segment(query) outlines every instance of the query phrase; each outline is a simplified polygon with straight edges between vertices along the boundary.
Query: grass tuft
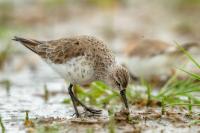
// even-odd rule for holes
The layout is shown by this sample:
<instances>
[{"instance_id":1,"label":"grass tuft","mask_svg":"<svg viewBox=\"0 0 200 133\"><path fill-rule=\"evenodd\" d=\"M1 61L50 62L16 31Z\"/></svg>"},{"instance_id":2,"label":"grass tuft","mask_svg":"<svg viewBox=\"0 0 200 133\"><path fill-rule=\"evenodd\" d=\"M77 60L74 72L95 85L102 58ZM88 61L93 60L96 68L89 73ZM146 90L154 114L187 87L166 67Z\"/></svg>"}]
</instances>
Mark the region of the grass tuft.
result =
<instances>
[{"instance_id":1,"label":"grass tuft","mask_svg":"<svg viewBox=\"0 0 200 133\"><path fill-rule=\"evenodd\" d=\"M200 125L200 120L192 120L189 125Z\"/></svg>"},{"instance_id":2,"label":"grass tuft","mask_svg":"<svg viewBox=\"0 0 200 133\"><path fill-rule=\"evenodd\" d=\"M33 120L32 122L29 118L29 111L25 111L25 115L24 126L27 128L31 127L35 127L35 123L34 125Z\"/></svg>"},{"instance_id":3,"label":"grass tuft","mask_svg":"<svg viewBox=\"0 0 200 133\"><path fill-rule=\"evenodd\" d=\"M6 130L2 120L2 117L0 115L0 119L1 131L3 133L5 133Z\"/></svg>"},{"instance_id":4,"label":"grass tuft","mask_svg":"<svg viewBox=\"0 0 200 133\"><path fill-rule=\"evenodd\" d=\"M164 115L166 111L165 108L166 104L165 106L165 99L167 98L163 97L161 103L161 114Z\"/></svg>"},{"instance_id":5,"label":"grass tuft","mask_svg":"<svg viewBox=\"0 0 200 133\"><path fill-rule=\"evenodd\" d=\"M94 133L94 128L88 128L87 131L87 133Z\"/></svg>"},{"instance_id":6,"label":"grass tuft","mask_svg":"<svg viewBox=\"0 0 200 133\"><path fill-rule=\"evenodd\" d=\"M190 96L188 96L188 109L190 116L192 113L192 100Z\"/></svg>"},{"instance_id":7,"label":"grass tuft","mask_svg":"<svg viewBox=\"0 0 200 133\"><path fill-rule=\"evenodd\" d=\"M175 42L180 51L182 51L189 59L199 70L200 68L200 64L195 60L191 54L182 47L176 42ZM179 69L181 70L189 75L194 78L198 80L200 80L200 75L190 72L187 71L183 69Z\"/></svg>"},{"instance_id":8,"label":"grass tuft","mask_svg":"<svg viewBox=\"0 0 200 133\"><path fill-rule=\"evenodd\" d=\"M11 81L9 80L2 80L1 82L0 80L0 84L4 86L5 86L6 91L7 95L10 95L11 83Z\"/></svg>"},{"instance_id":9,"label":"grass tuft","mask_svg":"<svg viewBox=\"0 0 200 133\"><path fill-rule=\"evenodd\" d=\"M75 91L78 96L79 97L81 101L88 102L90 104L101 107L104 107L110 103L111 103L118 99L118 98L120 99L119 93L116 91L108 87L108 86L101 82L97 81L98 82L93 82L89 87L90 89L83 88L79 86L76 86Z\"/></svg>"},{"instance_id":10,"label":"grass tuft","mask_svg":"<svg viewBox=\"0 0 200 133\"><path fill-rule=\"evenodd\" d=\"M6 45L6 47L2 50L0 52L0 70L2 70L4 66L4 64L10 56L11 52L10 49L11 51L10 45Z\"/></svg>"},{"instance_id":11,"label":"grass tuft","mask_svg":"<svg viewBox=\"0 0 200 133\"><path fill-rule=\"evenodd\" d=\"M196 92L200 92L200 84L199 82L195 82L195 80L194 79L180 80L179 80L175 77L171 77L173 78L169 79L170 82L165 83L168 84L164 86L165 88L160 90L156 96L154 96L154 99L161 101L162 101L163 98L165 98L165 103L169 105L179 105L183 104L188 103L188 97L190 97L193 102L194 100L194 104L198 104L200 103L200 99L199 98L194 96L195 91ZM193 105L192 103L191 105Z\"/></svg>"},{"instance_id":12,"label":"grass tuft","mask_svg":"<svg viewBox=\"0 0 200 133\"><path fill-rule=\"evenodd\" d=\"M115 125L115 121L114 117L110 117L108 128L109 133L115 133L115 129L116 129Z\"/></svg>"},{"instance_id":13,"label":"grass tuft","mask_svg":"<svg viewBox=\"0 0 200 133\"><path fill-rule=\"evenodd\" d=\"M46 83L44 86L44 99L46 103L49 99L49 93Z\"/></svg>"},{"instance_id":14,"label":"grass tuft","mask_svg":"<svg viewBox=\"0 0 200 133\"><path fill-rule=\"evenodd\" d=\"M142 79L141 81L142 85L146 87L147 91L146 89L147 101L147 106L149 106L151 104L152 100L152 88L150 84L146 81Z\"/></svg>"}]
</instances>

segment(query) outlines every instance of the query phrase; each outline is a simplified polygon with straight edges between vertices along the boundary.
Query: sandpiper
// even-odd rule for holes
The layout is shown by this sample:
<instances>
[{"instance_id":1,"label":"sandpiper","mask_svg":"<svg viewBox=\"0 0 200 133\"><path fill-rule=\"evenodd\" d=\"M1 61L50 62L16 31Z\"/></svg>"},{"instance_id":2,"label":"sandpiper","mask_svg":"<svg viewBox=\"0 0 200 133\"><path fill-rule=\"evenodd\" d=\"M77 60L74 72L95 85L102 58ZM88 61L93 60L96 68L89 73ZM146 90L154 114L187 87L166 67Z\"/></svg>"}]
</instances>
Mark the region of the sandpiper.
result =
<instances>
[{"instance_id":1,"label":"sandpiper","mask_svg":"<svg viewBox=\"0 0 200 133\"><path fill-rule=\"evenodd\" d=\"M49 64L65 79L71 83L68 88L68 92L71 98L74 108L76 116L79 117L80 115L77 108L77 102L87 111L94 114L101 114L101 110L92 109L84 104L74 95L73 88L74 85L83 85L88 84L94 81L102 81L108 85L119 90L121 96L126 108L128 109L128 104L125 93L129 80L129 74L126 68L123 67L117 63L113 54L102 41L94 37L90 36L78 36L74 37L71 37L48 41L40 41L32 39L28 39L15 36L13 40L18 41L26 47L32 51L37 54L42 58Z\"/></svg>"}]
</instances>

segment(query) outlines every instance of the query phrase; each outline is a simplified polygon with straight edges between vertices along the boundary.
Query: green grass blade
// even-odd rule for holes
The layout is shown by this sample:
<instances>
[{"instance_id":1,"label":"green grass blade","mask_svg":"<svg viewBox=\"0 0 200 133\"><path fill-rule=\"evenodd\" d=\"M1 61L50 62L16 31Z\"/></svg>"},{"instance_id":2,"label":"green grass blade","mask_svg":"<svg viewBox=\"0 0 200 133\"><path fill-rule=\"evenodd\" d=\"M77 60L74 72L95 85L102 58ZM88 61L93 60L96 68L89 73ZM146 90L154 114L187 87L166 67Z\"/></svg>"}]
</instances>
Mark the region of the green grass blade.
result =
<instances>
[{"instance_id":1,"label":"green grass blade","mask_svg":"<svg viewBox=\"0 0 200 133\"><path fill-rule=\"evenodd\" d=\"M175 73L164 85L160 90L157 96L158 97L162 96L163 95L168 91L169 91L169 87L172 83L173 82L176 80L177 75Z\"/></svg>"},{"instance_id":2,"label":"green grass blade","mask_svg":"<svg viewBox=\"0 0 200 133\"><path fill-rule=\"evenodd\" d=\"M167 105L172 106L178 105L181 106L189 106L187 105L195 106L199 106L200 108L200 104L196 104L186 103L172 103Z\"/></svg>"},{"instance_id":3,"label":"green grass blade","mask_svg":"<svg viewBox=\"0 0 200 133\"><path fill-rule=\"evenodd\" d=\"M189 72L185 70L180 68L179 70L180 70L186 73L192 77L198 80L200 80L200 75L190 72Z\"/></svg>"},{"instance_id":4,"label":"green grass blade","mask_svg":"<svg viewBox=\"0 0 200 133\"><path fill-rule=\"evenodd\" d=\"M177 46L189 59L199 68L200 68L200 64L195 60L189 52L188 52L176 42L175 42Z\"/></svg>"}]
</instances>

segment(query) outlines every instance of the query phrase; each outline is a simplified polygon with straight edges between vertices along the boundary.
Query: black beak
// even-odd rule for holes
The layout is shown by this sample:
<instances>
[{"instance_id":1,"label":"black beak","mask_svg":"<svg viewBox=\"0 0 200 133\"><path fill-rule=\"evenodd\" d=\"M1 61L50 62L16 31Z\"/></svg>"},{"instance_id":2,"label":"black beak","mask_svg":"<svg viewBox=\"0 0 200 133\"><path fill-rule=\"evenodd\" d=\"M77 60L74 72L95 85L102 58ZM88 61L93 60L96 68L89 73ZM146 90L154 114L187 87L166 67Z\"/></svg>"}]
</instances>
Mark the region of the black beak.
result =
<instances>
[{"instance_id":1,"label":"black beak","mask_svg":"<svg viewBox=\"0 0 200 133\"><path fill-rule=\"evenodd\" d=\"M129 109L128 102L126 96L126 90L124 89L120 91L120 94L124 103L126 108Z\"/></svg>"}]
</instances>

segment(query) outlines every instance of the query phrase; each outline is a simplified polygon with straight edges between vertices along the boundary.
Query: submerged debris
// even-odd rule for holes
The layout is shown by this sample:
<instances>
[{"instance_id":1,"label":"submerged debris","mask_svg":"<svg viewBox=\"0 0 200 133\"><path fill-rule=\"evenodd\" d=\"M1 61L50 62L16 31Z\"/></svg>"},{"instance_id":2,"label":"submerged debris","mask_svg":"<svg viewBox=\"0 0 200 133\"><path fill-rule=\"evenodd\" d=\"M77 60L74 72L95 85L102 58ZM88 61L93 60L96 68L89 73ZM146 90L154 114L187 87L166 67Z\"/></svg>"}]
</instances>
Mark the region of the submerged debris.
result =
<instances>
[{"instance_id":1,"label":"submerged debris","mask_svg":"<svg viewBox=\"0 0 200 133\"><path fill-rule=\"evenodd\" d=\"M129 121L129 117L130 113L127 109L124 109L119 112L115 113L114 118L115 120L119 122L126 121L126 122Z\"/></svg>"},{"instance_id":2,"label":"submerged debris","mask_svg":"<svg viewBox=\"0 0 200 133\"><path fill-rule=\"evenodd\" d=\"M6 49L5 47L4 49L0 51L0 70L2 70L6 61L8 61L9 58L11 53L10 50L11 50L10 45L6 45Z\"/></svg>"},{"instance_id":3,"label":"submerged debris","mask_svg":"<svg viewBox=\"0 0 200 133\"><path fill-rule=\"evenodd\" d=\"M47 118L40 118L37 122L37 123L42 124L52 124L54 122L61 122L67 120L65 118L55 117L57 118L53 117L49 117Z\"/></svg>"},{"instance_id":4,"label":"submerged debris","mask_svg":"<svg viewBox=\"0 0 200 133\"><path fill-rule=\"evenodd\" d=\"M44 86L44 99L46 103L49 99L49 93L46 83Z\"/></svg>"},{"instance_id":5,"label":"submerged debris","mask_svg":"<svg viewBox=\"0 0 200 133\"><path fill-rule=\"evenodd\" d=\"M26 115L25 118L24 125L26 128L35 127L35 125L32 120L29 119L29 111L25 111Z\"/></svg>"},{"instance_id":6,"label":"submerged debris","mask_svg":"<svg viewBox=\"0 0 200 133\"><path fill-rule=\"evenodd\" d=\"M71 123L80 124L104 124L108 123L108 118L99 118L95 117L97 118L93 117L95 118L90 117L86 118L87 117L83 118L76 118L70 119Z\"/></svg>"},{"instance_id":7,"label":"submerged debris","mask_svg":"<svg viewBox=\"0 0 200 133\"><path fill-rule=\"evenodd\" d=\"M10 94L11 85L11 81L6 79L1 81L0 80L0 85L3 85L5 87L7 95L9 96Z\"/></svg>"},{"instance_id":8,"label":"submerged debris","mask_svg":"<svg viewBox=\"0 0 200 133\"><path fill-rule=\"evenodd\" d=\"M2 119L0 115L0 119L1 131L3 133L5 133L5 127L2 121Z\"/></svg>"}]
</instances>

